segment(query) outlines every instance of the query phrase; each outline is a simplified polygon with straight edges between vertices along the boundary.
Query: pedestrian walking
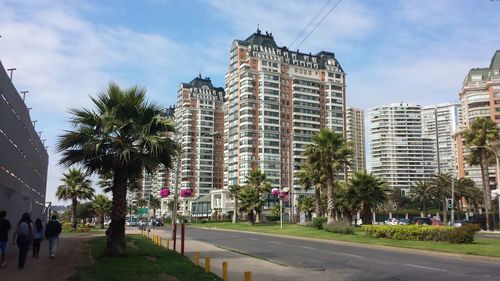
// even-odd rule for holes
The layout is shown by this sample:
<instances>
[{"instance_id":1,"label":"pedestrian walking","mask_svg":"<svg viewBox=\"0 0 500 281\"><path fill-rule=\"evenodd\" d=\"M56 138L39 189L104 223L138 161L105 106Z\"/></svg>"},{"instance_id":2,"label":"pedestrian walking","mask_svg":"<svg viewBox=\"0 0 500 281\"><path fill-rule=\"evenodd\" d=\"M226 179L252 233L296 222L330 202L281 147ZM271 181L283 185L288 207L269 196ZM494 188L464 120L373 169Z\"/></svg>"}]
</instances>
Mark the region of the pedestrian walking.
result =
<instances>
[{"instance_id":1,"label":"pedestrian walking","mask_svg":"<svg viewBox=\"0 0 500 281\"><path fill-rule=\"evenodd\" d=\"M41 243L44 237L44 229L42 221L38 218L35 222L34 226L33 237L33 245L32 249L33 253L33 258L39 258L39 255Z\"/></svg>"},{"instance_id":2,"label":"pedestrian walking","mask_svg":"<svg viewBox=\"0 0 500 281\"><path fill-rule=\"evenodd\" d=\"M51 258L54 259L56 254L58 241L59 234L61 233L62 229L61 225L57 220L57 216L53 215L50 220L47 224L45 228L45 237L48 239L49 243L49 253Z\"/></svg>"},{"instance_id":3,"label":"pedestrian walking","mask_svg":"<svg viewBox=\"0 0 500 281\"><path fill-rule=\"evenodd\" d=\"M33 233L33 227L31 219L29 213L24 213L21 218L19 222L13 235L13 243L15 246L16 242L19 249L18 266L20 270L24 268L29 248L32 241Z\"/></svg>"},{"instance_id":4,"label":"pedestrian walking","mask_svg":"<svg viewBox=\"0 0 500 281\"><path fill-rule=\"evenodd\" d=\"M11 227L11 226L10 222L6 219L5 218L7 214L7 212L3 210L1 211L0 212L0 245L1 259L0 266L3 267L6 265L5 260L7 248L8 240L8 233Z\"/></svg>"}]
</instances>

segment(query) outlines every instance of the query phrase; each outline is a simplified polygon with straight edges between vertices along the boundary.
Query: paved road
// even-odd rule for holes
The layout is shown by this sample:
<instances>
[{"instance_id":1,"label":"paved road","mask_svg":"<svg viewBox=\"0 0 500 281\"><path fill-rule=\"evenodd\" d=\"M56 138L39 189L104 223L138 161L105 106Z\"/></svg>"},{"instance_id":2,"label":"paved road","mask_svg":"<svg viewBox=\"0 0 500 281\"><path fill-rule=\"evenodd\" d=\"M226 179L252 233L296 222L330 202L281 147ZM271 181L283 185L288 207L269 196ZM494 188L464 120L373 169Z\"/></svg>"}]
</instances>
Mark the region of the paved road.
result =
<instances>
[{"instance_id":1,"label":"paved road","mask_svg":"<svg viewBox=\"0 0 500 281\"><path fill-rule=\"evenodd\" d=\"M317 272L344 280L490 280L500 280L500 262L480 261L433 254L416 253L399 249L395 250L343 244L337 244L326 242L303 240L284 237L266 236L250 233L225 231L195 228L186 228L186 234L189 238L211 244L290 267L300 269Z\"/></svg>"}]
</instances>

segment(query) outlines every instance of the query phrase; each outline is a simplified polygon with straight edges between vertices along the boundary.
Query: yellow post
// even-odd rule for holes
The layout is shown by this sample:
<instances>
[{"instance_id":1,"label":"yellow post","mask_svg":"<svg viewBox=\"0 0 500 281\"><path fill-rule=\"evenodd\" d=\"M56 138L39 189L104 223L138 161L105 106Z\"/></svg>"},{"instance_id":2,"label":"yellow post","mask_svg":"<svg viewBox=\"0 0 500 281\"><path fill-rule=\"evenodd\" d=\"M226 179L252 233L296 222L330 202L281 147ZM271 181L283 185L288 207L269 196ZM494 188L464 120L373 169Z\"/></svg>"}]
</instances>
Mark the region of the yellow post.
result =
<instances>
[{"instance_id":1,"label":"yellow post","mask_svg":"<svg viewBox=\"0 0 500 281\"><path fill-rule=\"evenodd\" d=\"M228 281L228 265L227 261L224 261L222 264L222 269L223 281Z\"/></svg>"},{"instance_id":2,"label":"yellow post","mask_svg":"<svg viewBox=\"0 0 500 281\"><path fill-rule=\"evenodd\" d=\"M200 254L199 252L195 252L194 255L194 262L195 266L199 266L199 262Z\"/></svg>"},{"instance_id":3,"label":"yellow post","mask_svg":"<svg viewBox=\"0 0 500 281\"><path fill-rule=\"evenodd\" d=\"M162 244L162 239L163 238L159 237L159 245L161 248Z\"/></svg>"},{"instance_id":4,"label":"yellow post","mask_svg":"<svg viewBox=\"0 0 500 281\"><path fill-rule=\"evenodd\" d=\"M244 280L246 281L250 281L252 280L251 276L251 272L248 271L244 273Z\"/></svg>"},{"instance_id":5,"label":"yellow post","mask_svg":"<svg viewBox=\"0 0 500 281\"><path fill-rule=\"evenodd\" d=\"M206 273L210 272L210 258L209 256L205 256L205 271Z\"/></svg>"},{"instance_id":6,"label":"yellow post","mask_svg":"<svg viewBox=\"0 0 500 281\"><path fill-rule=\"evenodd\" d=\"M166 243L166 249L169 250L169 241L167 238Z\"/></svg>"}]
</instances>

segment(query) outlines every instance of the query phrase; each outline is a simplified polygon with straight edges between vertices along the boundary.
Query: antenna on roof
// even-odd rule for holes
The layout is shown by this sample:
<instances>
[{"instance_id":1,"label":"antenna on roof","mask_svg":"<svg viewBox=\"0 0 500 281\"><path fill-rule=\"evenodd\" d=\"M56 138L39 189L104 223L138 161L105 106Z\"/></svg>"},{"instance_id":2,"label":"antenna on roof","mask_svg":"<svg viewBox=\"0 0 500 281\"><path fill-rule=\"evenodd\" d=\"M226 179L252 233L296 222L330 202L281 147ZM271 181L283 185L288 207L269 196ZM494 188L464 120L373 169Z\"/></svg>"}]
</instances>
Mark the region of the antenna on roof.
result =
<instances>
[{"instance_id":1,"label":"antenna on roof","mask_svg":"<svg viewBox=\"0 0 500 281\"><path fill-rule=\"evenodd\" d=\"M201 78L202 76L201 75L201 70L199 70L199 74L198 78L202 79Z\"/></svg>"},{"instance_id":2,"label":"antenna on roof","mask_svg":"<svg viewBox=\"0 0 500 281\"><path fill-rule=\"evenodd\" d=\"M257 34L261 34L261 31L259 27L259 24L257 24L257 31L256 32Z\"/></svg>"}]
</instances>

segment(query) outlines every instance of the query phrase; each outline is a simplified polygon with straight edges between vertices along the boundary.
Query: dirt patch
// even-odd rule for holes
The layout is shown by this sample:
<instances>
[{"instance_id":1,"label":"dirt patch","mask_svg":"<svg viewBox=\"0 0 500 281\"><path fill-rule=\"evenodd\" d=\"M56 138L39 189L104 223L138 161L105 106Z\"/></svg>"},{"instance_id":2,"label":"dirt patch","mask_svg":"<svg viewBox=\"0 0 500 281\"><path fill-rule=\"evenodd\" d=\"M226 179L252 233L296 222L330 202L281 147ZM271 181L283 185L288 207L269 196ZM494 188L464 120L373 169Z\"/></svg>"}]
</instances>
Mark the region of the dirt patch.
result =
<instances>
[{"instance_id":1,"label":"dirt patch","mask_svg":"<svg viewBox=\"0 0 500 281\"><path fill-rule=\"evenodd\" d=\"M178 281L180 280L175 277L174 276L163 273L161 273L160 276L160 281Z\"/></svg>"}]
</instances>

